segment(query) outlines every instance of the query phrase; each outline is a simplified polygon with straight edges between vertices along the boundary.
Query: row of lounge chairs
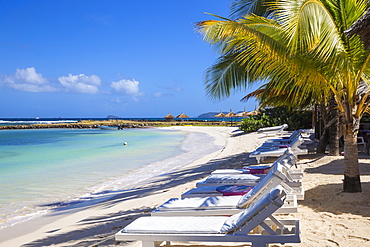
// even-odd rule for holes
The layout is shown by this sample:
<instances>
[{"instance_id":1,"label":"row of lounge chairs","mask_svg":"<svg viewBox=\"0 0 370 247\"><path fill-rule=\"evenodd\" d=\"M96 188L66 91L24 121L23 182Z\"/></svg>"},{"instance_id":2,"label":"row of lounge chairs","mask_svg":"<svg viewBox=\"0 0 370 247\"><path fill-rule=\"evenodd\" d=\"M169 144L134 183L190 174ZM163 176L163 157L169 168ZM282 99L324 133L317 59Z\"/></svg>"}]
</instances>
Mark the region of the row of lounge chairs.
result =
<instances>
[{"instance_id":1,"label":"row of lounge chairs","mask_svg":"<svg viewBox=\"0 0 370 247\"><path fill-rule=\"evenodd\" d=\"M299 220L279 220L272 214L283 205L286 195L285 190L280 187L276 187L267 194L263 195L260 199L240 213L230 216L182 216L178 217L174 216L142 217L133 222L116 234L116 240L142 240L142 247L154 247L156 241L186 241L209 242L251 242L254 247L265 246L269 243L299 243ZM292 225L288 229L286 225ZM251 234L253 232L257 233Z\"/></svg>"},{"instance_id":2,"label":"row of lounge chairs","mask_svg":"<svg viewBox=\"0 0 370 247\"><path fill-rule=\"evenodd\" d=\"M288 125L286 124L282 124L284 125L270 127L262 128L258 129L257 132L263 134L267 136L272 135L278 135L284 133L284 130L288 128Z\"/></svg>"},{"instance_id":3,"label":"row of lounge chairs","mask_svg":"<svg viewBox=\"0 0 370 247\"><path fill-rule=\"evenodd\" d=\"M300 243L299 228L299 219L279 219L279 215L297 213L297 200L304 199L304 191L302 187L302 180L303 172L296 167L296 156L291 148L287 147L277 160L271 164L267 164L239 169L224 169L214 171L209 177L197 183L195 188L186 192L179 198L172 198L157 208L148 216L138 218L115 235L116 241L126 241L135 240L142 241L142 247L154 247L156 242L184 241L199 242L249 242L255 247L266 246L270 243ZM220 188L232 189L235 187L243 190L221 190Z\"/></svg>"},{"instance_id":4,"label":"row of lounge chairs","mask_svg":"<svg viewBox=\"0 0 370 247\"><path fill-rule=\"evenodd\" d=\"M223 193L218 190L219 187L225 185L236 185L254 186L260 183L264 179L271 177L279 177L289 186L293 189L293 193L300 199L304 200L304 192L301 187L302 181L302 171L297 169L292 169L295 164L295 156L289 148L281 155L281 157L271 164L263 166L259 166L247 167L243 169L227 169L217 170L205 179L197 183L196 187L186 192L182 196L182 198L187 198L205 196L221 196ZM271 170L266 174L250 174L250 170L257 170L259 167L260 173L266 173L267 170ZM277 164L283 168L284 172L279 172L275 166Z\"/></svg>"},{"instance_id":5,"label":"row of lounge chairs","mask_svg":"<svg viewBox=\"0 0 370 247\"><path fill-rule=\"evenodd\" d=\"M273 139L267 140L258 148L249 155L249 157L255 157L258 164L267 157L278 157L282 155L289 147L296 156L308 153L307 148L303 147L305 143L305 141L299 130L295 130L290 136L284 137L277 139Z\"/></svg>"}]
</instances>

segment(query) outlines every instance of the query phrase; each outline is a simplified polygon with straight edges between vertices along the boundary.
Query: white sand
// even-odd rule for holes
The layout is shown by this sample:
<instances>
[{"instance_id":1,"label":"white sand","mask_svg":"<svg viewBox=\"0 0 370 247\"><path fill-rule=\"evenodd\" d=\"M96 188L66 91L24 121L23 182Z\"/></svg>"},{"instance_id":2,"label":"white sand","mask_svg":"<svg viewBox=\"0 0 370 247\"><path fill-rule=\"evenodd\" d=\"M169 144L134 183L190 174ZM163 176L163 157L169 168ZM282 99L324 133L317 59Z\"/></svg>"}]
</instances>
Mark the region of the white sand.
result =
<instances>
[{"instance_id":1,"label":"white sand","mask_svg":"<svg viewBox=\"0 0 370 247\"><path fill-rule=\"evenodd\" d=\"M261 144L266 138L254 133L241 135L235 127L197 127L188 126L168 128L189 131L199 131L207 133L216 138L216 144L226 147L222 150L205 156L180 169L156 178L134 190L121 192L112 198L93 204L78 205L74 208L54 212L40 218L26 222L4 230L0 232L0 246L116 246L114 239L114 234L134 219L143 215L149 215L150 211L170 198L179 196L187 190L195 186L196 181L206 176L217 167L235 167L240 168L254 160L248 159L248 154ZM363 192L355 194L341 193L341 181L343 177L343 157L334 157L312 155L301 157L299 164L305 171L303 185L306 190L305 201L299 201L299 213L293 216L300 219L302 244L287 244L283 246L370 246L370 165L369 156L361 154L361 167ZM118 245L139 246L138 241L128 243L118 243ZM244 247L249 244L239 244Z\"/></svg>"}]
</instances>

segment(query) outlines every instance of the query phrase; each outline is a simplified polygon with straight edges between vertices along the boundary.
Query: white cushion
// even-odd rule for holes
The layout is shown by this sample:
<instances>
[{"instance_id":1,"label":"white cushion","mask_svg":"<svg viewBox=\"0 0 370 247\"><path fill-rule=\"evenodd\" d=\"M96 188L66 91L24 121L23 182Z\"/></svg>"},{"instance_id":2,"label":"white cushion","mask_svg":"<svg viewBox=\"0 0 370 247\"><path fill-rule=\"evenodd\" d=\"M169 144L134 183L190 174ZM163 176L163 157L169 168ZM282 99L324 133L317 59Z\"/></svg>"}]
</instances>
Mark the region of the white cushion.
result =
<instances>
[{"instance_id":1,"label":"white cushion","mask_svg":"<svg viewBox=\"0 0 370 247\"><path fill-rule=\"evenodd\" d=\"M207 183L242 183L257 182L261 180L265 175L263 174L254 175L250 174L212 174L204 181Z\"/></svg>"},{"instance_id":2,"label":"white cushion","mask_svg":"<svg viewBox=\"0 0 370 247\"><path fill-rule=\"evenodd\" d=\"M260 211L266 207L268 205L272 203L280 207L283 205L283 201L275 201L276 198L279 197L283 196L285 193L281 187L273 189L269 194L267 194L262 197L257 201L249 206L245 211L241 212L230 217L225 222L221 229L221 233L226 233L234 231L238 229L248 222L250 220L256 215L260 214Z\"/></svg>"},{"instance_id":3,"label":"white cushion","mask_svg":"<svg viewBox=\"0 0 370 247\"><path fill-rule=\"evenodd\" d=\"M177 198L173 198L163 204L157 208L157 210L164 211L168 211L175 210L173 211L182 210L195 210L214 209L227 208L236 207L237 204L241 196L215 196L213 197L199 197L179 199Z\"/></svg>"},{"instance_id":4,"label":"white cushion","mask_svg":"<svg viewBox=\"0 0 370 247\"><path fill-rule=\"evenodd\" d=\"M239 201L237 205L237 206L241 208L243 207L247 207L257 199L256 197L260 196L266 193L270 192L270 190L274 188L279 184L286 178L282 172L283 168L281 164L276 164L262 180L251 190L247 193L242 196Z\"/></svg>"},{"instance_id":5,"label":"white cushion","mask_svg":"<svg viewBox=\"0 0 370 247\"><path fill-rule=\"evenodd\" d=\"M194 234L211 233L219 233L221 228L224 224L225 220L230 217L217 216L219 217L141 217L134 221L123 229L122 232L133 233L190 233Z\"/></svg>"}]
</instances>

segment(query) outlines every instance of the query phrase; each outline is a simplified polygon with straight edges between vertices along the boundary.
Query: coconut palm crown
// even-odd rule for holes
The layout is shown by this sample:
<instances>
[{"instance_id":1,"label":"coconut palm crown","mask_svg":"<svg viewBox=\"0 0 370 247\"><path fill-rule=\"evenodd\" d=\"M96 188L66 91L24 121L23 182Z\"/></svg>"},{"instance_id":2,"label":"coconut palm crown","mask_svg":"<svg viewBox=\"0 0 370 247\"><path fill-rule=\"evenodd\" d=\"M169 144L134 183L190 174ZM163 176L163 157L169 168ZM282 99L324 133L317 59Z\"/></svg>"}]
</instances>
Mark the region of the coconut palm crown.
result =
<instances>
[{"instance_id":1,"label":"coconut palm crown","mask_svg":"<svg viewBox=\"0 0 370 247\"><path fill-rule=\"evenodd\" d=\"M345 166L343 191L348 192L361 192L361 186L359 172L357 146L357 133L361 117L367 109L368 105L369 90L359 91L360 85L369 85L370 67L369 63L370 53L365 47L359 36L355 35L348 37L344 32L357 20L366 13L369 2L365 0L284 0L265 3L269 13L267 17L250 14L244 15L241 19L234 20L218 17L222 20L210 20L197 23L198 29L206 41L215 46L220 53L220 58L206 71L205 82L207 94L216 99L228 97L233 90L245 90L252 84L264 82L263 92L259 99L263 101L269 101L273 96L280 105L297 106L313 102L327 102L333 94L345 125Z\"/></svg>"}]
</instances>

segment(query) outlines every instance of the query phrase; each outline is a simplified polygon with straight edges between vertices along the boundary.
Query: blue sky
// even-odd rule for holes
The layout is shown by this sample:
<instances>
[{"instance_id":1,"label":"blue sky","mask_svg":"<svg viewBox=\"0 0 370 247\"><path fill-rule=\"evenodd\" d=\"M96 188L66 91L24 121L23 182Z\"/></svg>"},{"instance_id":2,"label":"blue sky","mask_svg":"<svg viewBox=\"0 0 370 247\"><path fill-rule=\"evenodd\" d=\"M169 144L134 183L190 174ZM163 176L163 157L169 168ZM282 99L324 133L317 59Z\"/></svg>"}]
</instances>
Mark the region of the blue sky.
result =
<instances>
[{"instance_id":1,"label":"blue sky","mask_svg":"<svg viewBox=\"0 0 370 247\"><path fill-rule=\"evenodd\" d=\"M258 104L252 100L244 104L239 100L248 92L237 92L227 99L220 101L214 101L207 97L203 84L204 72L219 57L216 52L194 29L195 22L213 18L203 12L207 12L228 17L230 0L150 0L140 1L118 0L23 0L0 0L0 33L0 62L0 118L19 117L105 117L109 115L124 117L162 117L168 114L177 115L183 112L192 117L211 111L242 111L245 107L248 111L253 110Z\"/></svg>"}]
</instances>

